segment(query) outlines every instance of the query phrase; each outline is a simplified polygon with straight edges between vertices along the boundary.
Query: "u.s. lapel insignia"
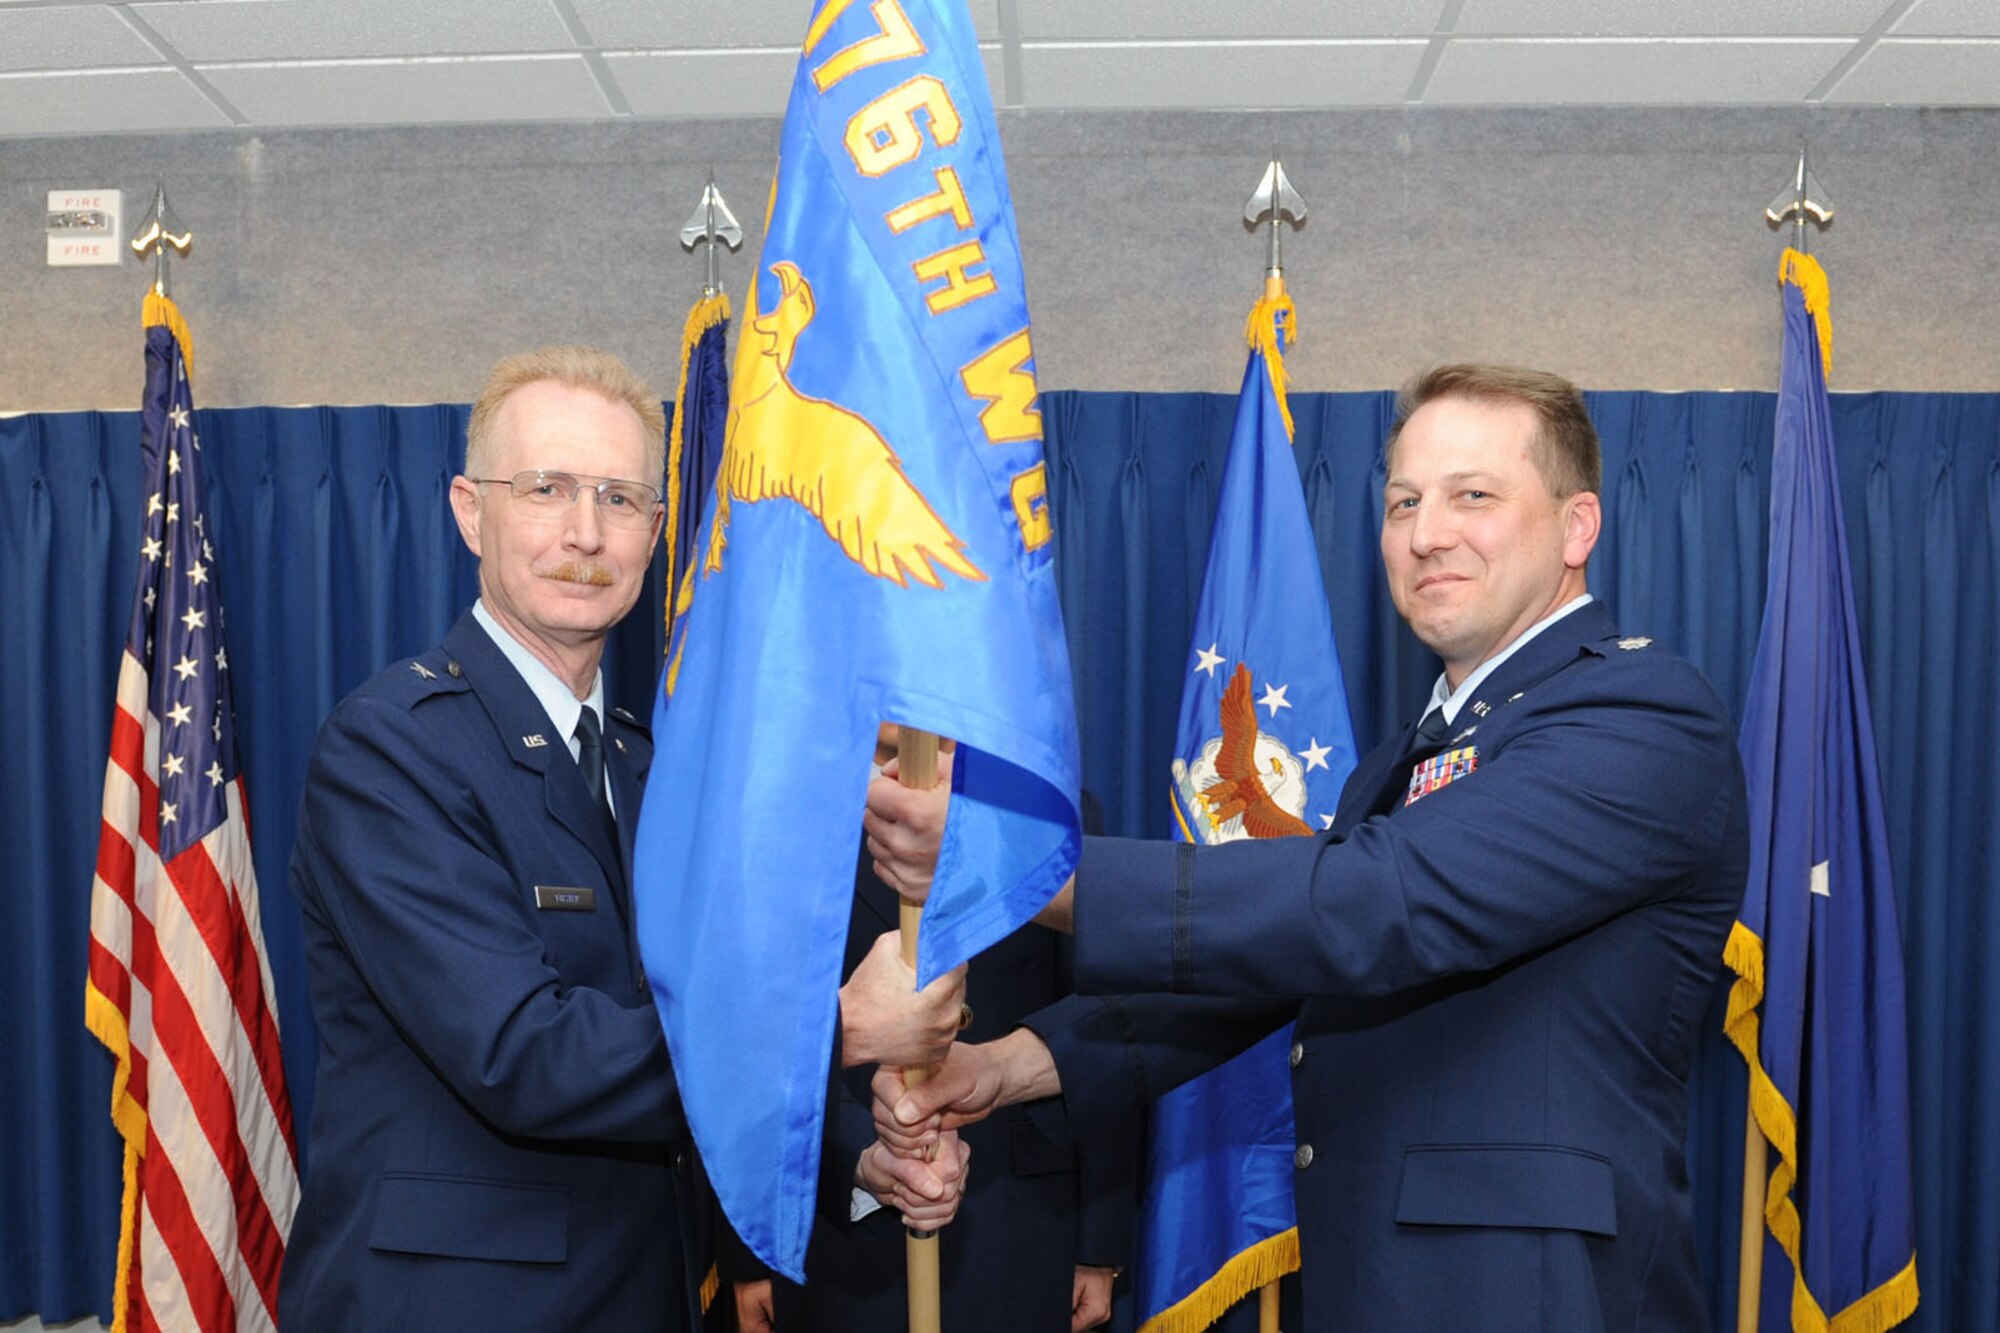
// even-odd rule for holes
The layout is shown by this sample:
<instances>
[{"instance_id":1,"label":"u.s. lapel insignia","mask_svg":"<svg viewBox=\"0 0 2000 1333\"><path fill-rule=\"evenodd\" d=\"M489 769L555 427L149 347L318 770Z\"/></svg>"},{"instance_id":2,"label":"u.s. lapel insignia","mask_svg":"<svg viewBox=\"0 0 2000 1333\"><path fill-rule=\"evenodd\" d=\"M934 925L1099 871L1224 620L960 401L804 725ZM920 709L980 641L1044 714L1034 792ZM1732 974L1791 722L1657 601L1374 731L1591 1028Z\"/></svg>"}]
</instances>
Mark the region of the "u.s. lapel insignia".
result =
<instances>
[{"instance_id":1,"label":"u.s. lapel insignia","mask_svg":"<svg viewBox=\"0 0 2000 1333\"><path fill-rule=\"evenodd\" d=\"M1478 746L1465 747L1445 750L1415 766L1404 803L1407 806L1447 785L1476 771L1478 764Z\"/></svg>"},{"instance_id":2,"label":"u.s. lapel insignia","mask_svg":"<svg viewBox=\"0 0 2000 1333\"><path fill-rule=\"evenodd\" d=\"M436 680L436 674L418 661L413 660L410 664L412 671L421 678L428 680Z\"/></svg>"},{"instance_id":3,"label":"u.s. lapel insignia","mask_svg":"<svg viewBox=\"0 0 2000 1333\"><path fill-rule=\"evenodd\" d=\"M1630 651L1643 649L1651 645L1653 641L1650 637L1636 636L1620 639L1616 645L1623 650Z\"/></svg>"},{"instance_id":4,"label":"u.s. lapel insignia","mask_svg":"<svg viewBox=\"0 0 2000 1333\"><path fill-rule=\"evenodd\" d=\"M614 746L621 754L627 752L627 748L625 743L622 738L614 737L613 742Z\"/></svg>"},{"instance_id":5,"label":"u.s. lapel insignia","mask_svg":"<svg viewBox=\"0 0 2000 1333\"><path fill-rule=\"evenodd\" d=\"M543 735L539 733L522 735L522 743L528 748L541 748L546 746L547 742Z\"/></svg>"},{"instance_id":6,"label":"u.s. lapel insignia","mask_svg":"<svg viewBox=\"0 0 2000 1333\"><path fill-rule=\"evenodd\" d=\"M1490 706L1484 699L1475 701L1471 706L1471 709L1476 716L1483 718L1490 712Z\"/></svg>"}]
</instances>

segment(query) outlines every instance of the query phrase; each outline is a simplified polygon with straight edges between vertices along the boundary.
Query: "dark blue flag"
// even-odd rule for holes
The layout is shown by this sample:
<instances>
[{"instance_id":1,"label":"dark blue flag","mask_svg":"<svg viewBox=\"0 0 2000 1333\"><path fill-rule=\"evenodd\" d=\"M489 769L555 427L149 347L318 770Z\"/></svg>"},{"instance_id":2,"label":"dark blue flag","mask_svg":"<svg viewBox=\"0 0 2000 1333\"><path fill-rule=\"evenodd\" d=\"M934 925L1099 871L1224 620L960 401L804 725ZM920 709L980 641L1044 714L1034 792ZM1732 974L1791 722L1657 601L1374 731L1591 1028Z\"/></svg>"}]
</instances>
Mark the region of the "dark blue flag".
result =
<instances>
[{"instance_id":1,"label":"dark blue flag","mask_svg":"<svg viewBox=\"0 0 2000 1333\"><path fill-rule=\"evenodd\" d=\"M1764 1210L1770 1230L1791 1262L1790 1328L1886 1330L1909 1316L1917 1304L1903 970L1874 737L1859 646L1825 381L1830 339L1828 282L1816 260L1788 249L1781 268L1785 331L1774 453L1767 600L1740 740L1748 781L1753 854L1742 913L1727 945L1727 962L1739 976L1730 996L1727 1030L1750 1066L1751 1109L1776 1154ZM1783 1269L1765 1274L1766 1309L1785 1308Z\"/></svg>"},{"instance_id":2,"label":"dark blue flag","mask_svg":"<svg viewBox=\"0 0 2000 1333\"><path fill-rule=\"evenodd\" d=\"M719 293L701 296L691 308L684 326L677 386L666 461L666 519L662 537L667 557L665 626L667 643L673 640L674 624L692 598L691 568L706 497L711 489L723 448L728 399L726 344L730 309L726 295Z\"/></svg>"},{"instance_id":3,"label":"dark blue flag","mask_svg":"<svg viewBox=\"0 0 2000 1333\"><path fill-rule=\"evenodd\" d=\"M958 739L953 802L919 945L918 976L930 980L1028 921L1067 880L1078 854L1078 756L1069 671L1054 579L1041 428L1019 248L983 63L970 21L958 0L822 0L809 25L785 120L770 219L739 335L724 450L693 562L694 587L655 710L656 751L638 831L635 873L639 935L691 1127L725 1212L741 1238L777 1272L802 1279L864 794L879 719Z\"/></svg>"},{"instance_id":4,"label":"dark blue flag","mask_svg":"<svg viewBox=\"0 0 2000 1333\"><path fill-rule=\"evenodd\" d=\"M1281 288L1254 307L1249 323L1250 353L1241 389L1186 671L1171 792L1178 838L1204 842L1315 834L1328 825L1356 755L1330 615L1295 460L1283 388L1282 341L1293 311ZM1190 1333L1209 1326L1243 1295L1300 1267L1292 1185L1295 1138L1290 1091L1288 1026L1229 1063L1157 1099L1152 1117L1136 1271L1137 1304L1146 1333Z\"/></svg>"}]
</instances>

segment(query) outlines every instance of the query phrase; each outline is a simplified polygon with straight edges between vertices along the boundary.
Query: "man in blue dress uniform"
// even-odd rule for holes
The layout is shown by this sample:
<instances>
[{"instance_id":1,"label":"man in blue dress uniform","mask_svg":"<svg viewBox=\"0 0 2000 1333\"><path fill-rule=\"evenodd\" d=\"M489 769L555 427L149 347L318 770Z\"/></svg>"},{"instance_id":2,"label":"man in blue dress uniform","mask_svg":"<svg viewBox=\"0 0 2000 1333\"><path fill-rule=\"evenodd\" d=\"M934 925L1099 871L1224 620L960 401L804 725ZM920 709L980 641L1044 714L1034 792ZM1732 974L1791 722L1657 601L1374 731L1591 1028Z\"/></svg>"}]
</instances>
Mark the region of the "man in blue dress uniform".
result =
<instances>
[{"instance_id":1,"label":"man in blue dress uniform","mask_svg":"<svg viewBox=\"0 0 2000 1333\"><path fill-rule=\"evenodd\" d=\"M480 560L480 599L437 648L389 668L339 704L322 730L309 771L289 879L302 908L311 999L321 1039L309 1168L280 1283L280 1322L289 1332L456 1328L685 1330L694 1326L700 1279L689 1244L706 1206L664 1039L634 940L629 882L634 830L652 749L647 730L622 709L605 709L599 663L606 634L636 603L660 528L665 425L660 399L618 359L593 349L555 346L499 364L470 416L465 474L452 480L450 499L463 539ZM913 996L912 977L891 948L874 950L841 1000L845 1058L919 1065L944 1050L961 1007L958 977ZM921 1192L957 1193L928 1166L904 1175ZM899 1046L876 1040L896 1027L931 1034Z\"/></svg>"},{"instance_id":2,"label":"man in blue dress uniform","mask_svg":"<svg viewBox=\"0 0 2000 1333\"><path fill-rule=\"evenodd\" d=\"M1622 634L1586 591L1585 566L1601 530L1601 454L1578 391L1555 375L1464 364L1434 369L1406 388L1388 444L1381 549L1397 609L1444 663L1429 709L1353 770L1333 825L1320 836L1213 846L1089 839L1077 877L1043 919L1074 926L1080 984L1104 997L1065 1000L994 1043L956 1046L935 1080L913 1090L878 1074L878 1121L902 1149L995 1105L1046 1098L1035 1114L1075 1132L1208 1068L1295 1017L1296 1188L1306 1326L1372 1330L1673 1331L1705 1327L1683 1153L1691 1059L1748 862L1744 782L1728 716L1698 671L1641 636ZM871 793L874 845L916 885L942 820L938 801L883 788Z\"/></svg>"}]
</instances>

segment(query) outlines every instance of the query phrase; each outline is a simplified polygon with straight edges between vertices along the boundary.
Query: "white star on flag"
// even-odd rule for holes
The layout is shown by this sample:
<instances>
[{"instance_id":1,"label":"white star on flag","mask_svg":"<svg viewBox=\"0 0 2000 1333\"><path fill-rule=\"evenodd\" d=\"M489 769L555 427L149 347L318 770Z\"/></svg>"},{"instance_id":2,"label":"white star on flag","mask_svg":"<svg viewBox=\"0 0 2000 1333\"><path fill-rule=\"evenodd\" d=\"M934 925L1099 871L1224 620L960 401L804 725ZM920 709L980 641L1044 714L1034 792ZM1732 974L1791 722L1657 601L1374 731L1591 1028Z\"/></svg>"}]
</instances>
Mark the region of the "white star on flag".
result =
<instances>
[{"instance_id":1,"label":"white star on flag","mask_svg":"<svg viewBox=\"0 0 2000 1333\"><path fill-rule=\"evenodd\" d=\"M160 806L159 820L163 824L172 824L176 822L178 817L178 810L175 804L163 801Z\"/></svg>"},{"instance_id":2,"label":"white star on flag","mask_svg":"<svg viewBox=\"0 0 2000 1333\"><path fill-rule=\"evenodd\" d=\"M184 725L191 719L192 711L188 704L182 702L177 704L168 711L168 718L177 726Z\"/></svg>"},{"instance_id":3,"label":"white star on flag","mask_svg":"<svg viewBox=\"0 0 2000 1333\"><path fill-rule=\"evenodd\" d=\"M183 407L175 406L168 414L169 419L176 428L186 428L189 424L190 418L189 414Z\"/></svg>"},{"instance_id":4,"label":"white star on flag","mask_svg":"<svg viewBox=\"0 0 2000 1333\"><path fill-rule=\"evenodd\" d=\"M1209 648L1197 650L1198 658L1196 669L1205 673L1212 679L1217 668L1222 665L1225 659L1216 650L1218 644L1212 643Z\"/></svg>"},{"instance_id":5,"label":"white star on flag","mask_svg":"<svg viewBox=\"0 0 2000 1333\"><path fill-rule=\"evenodd\" d=\"M1326 756L1331 752L1331 747L1321 745L1314 736L1309 747L1302 752L1306 762L1306 768L1308 772L1315 768L1327 768Z\"/></svg>"},{"instance_id":6,"label":"white star on flag","mask_svg":"<svg viewBox=\"0 0 2000 1333\"><path fill-rule=\"evenodd\" d=\"M197 560L187 571L189 579L196 584L206 583L207 573L207 567Z\"/></svg>"},{"instance_id":7,"label":"white star on flag","mask_svg":"<svg viewBox=\"0 0 2000 1333\"><path fill-rule=\"evenodd\" d=\"M196 675L199 668L195 660L190 657L183 656L175 663L173 668L182 680L190 679Z\"/></svg>"},{"instance_id":8,"label":"white star on flag","mask_svg":"<svg viewBox=\"0 0 2000 1333\"><path fill-rule=\"evenodd\" d=\"M1330 829L1335 821L1335 816L1330 814L1323 814L1319 816L1321 821L1323 830Z\"/></svg>"},{"instance_id":9,"label":"white star on flag","mask_svg":"<svg viewBox=\"0 0 2000 1333\"><path fill-rule=\"evenodd\" d=\"M207 770L206 775L213 786L220 786L224 780L224 774L219 761L213 761Z\"/></svg>"},{"instance_id":10,"label":"white star on flag","mask_svg":"<svg viewBox=\"0 0 2000 1333\"><path fill-rule=\"evenodd\" d=\"M1268 707L1273 720L1281 708L1288 708L1292 706L1286 697L1288 686L1268 685L1265 694L1258 702L1259 706Z\"/></svg>"},{"instance_id":11,"label":"white star on flag","mask_svg":"<svg viewBox=\"0 0 2000 1333\"><path fill-rule=\"evenodd\" d=\"M157 538L149 536L142 546L142 552L148 560L158 561L162 552L162 545Z\"/></svg>"},{"instance_id":12,"label":"white star on flag","mask_svg":"<svg viewBox=\"0 0 2000 1333\"><path fill-rule=\"evenodd\" d=\"M183 756L170 754L163 761L164 773L169 777L177 777L182 776L185 766L185 760Z\"/></svg>"},{"instance_id":13,"label":"white star on flag","mask_svg":"<svg viewBox=\"0 0 2000 1333\"><path fill-rule=\"evenodd\" d=\"M191 633L197 629L204 628L206 624L206 613L190 606L181 618L186 629Z\"/></svg>"}]
</instances>

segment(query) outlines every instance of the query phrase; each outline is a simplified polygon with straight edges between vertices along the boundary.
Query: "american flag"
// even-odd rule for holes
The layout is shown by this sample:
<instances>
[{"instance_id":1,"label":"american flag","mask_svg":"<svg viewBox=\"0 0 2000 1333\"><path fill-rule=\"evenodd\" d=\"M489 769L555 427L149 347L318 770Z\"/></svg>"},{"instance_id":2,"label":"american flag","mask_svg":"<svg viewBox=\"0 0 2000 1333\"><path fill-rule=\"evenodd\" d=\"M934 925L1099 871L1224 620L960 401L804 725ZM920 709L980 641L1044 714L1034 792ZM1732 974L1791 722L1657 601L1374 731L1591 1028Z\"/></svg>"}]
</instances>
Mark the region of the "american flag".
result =
<instances>
[{"instance_id":1,"label":"american flag","mask_svg":"<svg viewBox=\"0 0 2000 1333\"><path fill-rule=\"evenodd\" d=\"M298 1194L296 1151L234 739L229 669L189 382L190 342L178 311L163 295L146 299L146 377L141 444L147 503L134 604L112 724L91 920L85 1023L116 1057L111 1116L125 1144L123 1217L115 1301L115 1330L275 1329L278 1277Z\"/></svg>"}]
</instances>

